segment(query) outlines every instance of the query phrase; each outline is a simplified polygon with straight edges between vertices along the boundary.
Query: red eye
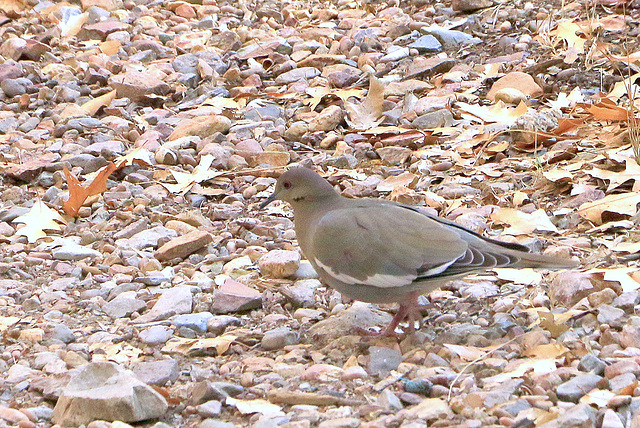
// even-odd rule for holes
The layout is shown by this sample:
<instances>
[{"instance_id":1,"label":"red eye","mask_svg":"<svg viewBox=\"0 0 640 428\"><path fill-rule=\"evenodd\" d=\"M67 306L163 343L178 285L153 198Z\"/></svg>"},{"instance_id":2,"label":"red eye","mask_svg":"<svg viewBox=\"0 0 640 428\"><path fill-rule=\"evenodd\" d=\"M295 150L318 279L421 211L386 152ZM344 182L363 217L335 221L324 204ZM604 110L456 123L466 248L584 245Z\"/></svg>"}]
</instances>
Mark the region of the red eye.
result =
<instances>
[{"instance_id":1,"label":"red eye","mask_svg":"<svg viewBox=\"0 0 640 428\"><path fill-rule=\"evenodd\" d=\"M287 181L286 180L283 184L283 187L286 189L290 189L292 187L292 183Z\"/></svg>"}]
</instances>

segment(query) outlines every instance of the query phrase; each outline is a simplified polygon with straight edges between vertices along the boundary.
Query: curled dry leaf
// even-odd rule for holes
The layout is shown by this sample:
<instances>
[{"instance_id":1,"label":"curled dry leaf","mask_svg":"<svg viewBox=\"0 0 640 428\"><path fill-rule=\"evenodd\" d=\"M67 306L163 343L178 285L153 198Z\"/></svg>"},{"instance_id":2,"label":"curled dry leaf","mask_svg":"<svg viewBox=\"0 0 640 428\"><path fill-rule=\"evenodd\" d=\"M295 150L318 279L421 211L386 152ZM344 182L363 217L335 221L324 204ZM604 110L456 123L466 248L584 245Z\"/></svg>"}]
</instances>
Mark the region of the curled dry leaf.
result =
<instances>
[{"instance_id":1,"label":"curled dry leaf","mask_svg":"<svg viewBox=\"0 0 640 428\"><path fill-rule=\"evenodd\" d=\"M108 106L115 99L116 95L116 89L109 92L93 99L83 104L81 108L86 114L92 116L96 114L100 109L100 108Z\"/></svg>"}]
</instances>

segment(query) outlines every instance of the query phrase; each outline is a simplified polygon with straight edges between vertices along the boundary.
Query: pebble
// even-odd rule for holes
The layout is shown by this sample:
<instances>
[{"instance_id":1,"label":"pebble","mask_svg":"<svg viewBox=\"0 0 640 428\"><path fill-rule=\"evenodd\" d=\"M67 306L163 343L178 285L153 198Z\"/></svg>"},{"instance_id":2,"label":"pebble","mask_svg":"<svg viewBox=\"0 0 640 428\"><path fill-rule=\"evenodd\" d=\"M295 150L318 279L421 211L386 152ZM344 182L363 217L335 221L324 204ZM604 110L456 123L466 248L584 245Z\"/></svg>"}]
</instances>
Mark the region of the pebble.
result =
<instances>
[{"instance_id":1,"label":"pebble","mask_svg":"<svg viewBox=\"0 0 640 428\"><path fill-rule=\"evenodd\" d=\"M299 338L297 332L293 331L287 327L281 327L270 331L266 332L262 339L261 344L262 348L266 350L272 350L281 349L289 345L294 345L298 343Z\"/></svg>"}]
</instances>

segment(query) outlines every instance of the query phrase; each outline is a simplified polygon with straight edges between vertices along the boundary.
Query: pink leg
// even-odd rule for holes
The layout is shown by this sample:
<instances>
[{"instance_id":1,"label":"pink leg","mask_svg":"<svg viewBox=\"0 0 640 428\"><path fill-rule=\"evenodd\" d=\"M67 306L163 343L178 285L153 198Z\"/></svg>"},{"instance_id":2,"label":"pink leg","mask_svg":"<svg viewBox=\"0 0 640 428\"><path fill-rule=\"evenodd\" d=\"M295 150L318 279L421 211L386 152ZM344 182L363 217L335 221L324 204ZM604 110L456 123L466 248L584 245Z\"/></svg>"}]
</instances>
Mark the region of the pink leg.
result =
<instances>
[{"instance_id":1,"label":"pink leg","mask_svg":"<svg viewBox=\"0 0 640 428\"><path fill-rule=\"evenodd\" d=\"M383 336L391 336L395 334L395 330L399 323L400 323L406 319L409 321L409 325L405 332L405 333L410 334L415 331L415 321L422 319L420 310L420 306L418 303L418 298L421 294L416 291L407 295L405 302L400 304L400 306L397 312L388 326L381 334Z\"/></svg>"}]
</instances>

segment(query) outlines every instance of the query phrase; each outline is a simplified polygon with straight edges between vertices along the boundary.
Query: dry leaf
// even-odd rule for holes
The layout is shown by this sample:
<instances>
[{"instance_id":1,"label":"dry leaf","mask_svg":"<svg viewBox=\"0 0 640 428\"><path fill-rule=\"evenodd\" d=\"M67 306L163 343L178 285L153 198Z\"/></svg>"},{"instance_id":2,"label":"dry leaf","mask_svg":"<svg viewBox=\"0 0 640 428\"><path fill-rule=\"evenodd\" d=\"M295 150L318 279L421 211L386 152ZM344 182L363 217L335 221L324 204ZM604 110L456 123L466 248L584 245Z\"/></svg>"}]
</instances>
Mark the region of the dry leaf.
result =
<instances>
[{"instance_id":1,"label":"dry leaf","mask_svg":"<svg viewBox=\"0 0 640 428\"><path fill-rule=\"evenodd\" d=\"M494 222L505 223L511 225L502 233L513 235L529 234L535 231L546 231L557 232L557 228L551 222L545 211L540 209L530 214L510 208L500 208L492 213L490 217Z\"/></svg>"},{"instance_id":2,"label":"dry leaf","mask_svg":"<svg viewBox=\"0 0 640 428\"><path fill-rule=\"evenodd\" d=\"M637 204L640 203L640 192L625 193L610 195L598 200L582 204L577 211L580 215L596 224L603 224L602 216L605 212L609 212L623 215L632 216L637 213Z\"/></svg>"},{"instance_id":3,"label":"dry leaf","mask_svg":"<svg viewBox=\"0 0 640 428\"><path fill-rule=\"evenodd\" d=\"M482 357L486 355L491 349L484 349L473 346L466 346L444 343L446 344L442 344L453 353L459 356L463 360L470 362Z\"/></svg>"},{"instance_id":4,"label":"dry leaf","mask_svg":"<svg viewBox=\"0 0 640 428\"><path fill-rule=\"evenodd\" d=\"M565 41L567 46L565 54L564 62L568 64L574 63L579 54L584 52L584 46L586 42L586 39L579 36L578 34L583 32L582 28L574 22L564 21L558 23L557 28L549 33Z\"/></svg>"},{"instance_id":5,"label":"dry leaf","mask_svg":"<svg viewBox=\"0 0 640 428\"><path fill-rule=\"evenodd\" d=\"M169 183L161 183L166 189L173 193L185 193L191 189L191 187L198 183L217 177L223 174L224 172L211 171L209 169L214 159L214 155L206 155L201 157L199 164L194 169L191 173L186 173L173 170L171 172L177 184Z\"/></svg>"},{"instance_id":6,"label":"dry leaf","mask_svg":"<svg viewBox=\"0 0 640 428\"><path fill-rule=\"evenodd\" d=\"M61 231L60 223L66 224L66 222L58 212L50 208L41 201L37 201L28 213L14 219L12 223L23 223L25 226L16 231L16 235L27 237L28 242L35 242L39 239L47 236L44 230L54 230Z\"/></svg>"},{"instance_id":7,"label":"dry leaf","mask_svg":"<svg viewBox=\"0 0 640 428\"><path fill-rule=\"evenodd\" d=\"M13 325L19 322L20 318L13 316L3 317L5 316L0 316L0 332L2 332L6 330Z\"/></svg>"},{"instance_id":8,"label":"dry leaf","mask_svg":"<svg viewBox=\"0 0 640 428\"><path fill-rule=\"evenodd\" d=\"M598 389L593 389L586 394L580 398L579 403L585 403L590 405L594 405L598 408L606 408L610 400L616 396L614 392L606 390Z\"/></svg>"},{"instance_id":9,"label":"dry leaf","mask_svg":"<svg viewBox=\"0 0 640 428\"><path fill-rule=\"evenodd\" d=\"M120 167L125 166L129 166L135 164L143 166L149 166L154 163L153 159L153 155L150 151L143 147L137 147L129 152L128 154L119 157L114 160L115 165L116 163Z\"/></svg>"},{"instance_id":10,"label":"dry leaf","mask_svg":"<svg viewBox=\"0 0 640 428\"><path fill-rule=\"evenodd\" d=\"M2 0L0 3L0 11L5 14L14 15L26 10L30 7L26 0Z\"/></svg>"},{"instance_id":11,"label":"dry leaf","mask_svg":"<svg viewBox=\"0 0 640 428\"><path fill-rule=\"evenodd\" d=\"M64 171L69 189L69 199L63 202L63 207L66 213L76 218L80 208L89 196L97 195L107 190L106 181L113 172L121 166L114 163L110 163L97 172L98 173L87 186L83 186L77 178L65 167Z\"/></svg>"},{"instance_id":12,"label":"dry leaf","mask_svg":"<svg viewBox=\"0 0 640 428\"><path fill-rule=\"evenodd\" d=\"M193 355L208 354L214 349L217 355L223 355L232 343L237 337L233 335L225 335L213 338L193 339L174 337L169 340L161 351L170 353L173 352L191 356Z\"/></svg>"},{"instance_id":13,"label":"dry leaf","mask_svg":"<svg viewBox=\"0 0 640 428\"><path fill-rule=\"evenodd\" d=\"M280 406L273 404L268 401L262 399L246 400L242 400L231 397L226 397L226 405L234 406L243 414L248 414L259 413L267 415L280 415L284 414Z\"/></svg>"},{"instance_id":14,"label":"dry leaf","mask_svg":"<svg viewBox=\"0 0 640 428\"><path fill-rule=\"evenodd\" d=\"M540 322L539 323L542 328L550 332L552 337L555 338L559 337L561 334L568 330L568 327L562 322L556 319L553 314L543 311L538 312Z\"/></svg>"},{"instance_id":15,"label":"dry leaf","mask_svg":"<svg viewBox=\"0 0 640 428\"><path fill-rule=\"evenodd\" d=\"M110 105L116 96L116 89L109 92L93 99L83 104L81 108L87 115L92 116L96 114L101 108Z\"/></svg>"},{"instance_id":16,"label":"dry leaf","mask_svg":"<svg viewBox=\"0 0 640 428\"><path fill-rule=\"evenodd\" d=\"M529 268L518 269L508 268L495 268L494 270L499 278L507 281L511 281L517 284L532 285L539 285L542 281L542 277L541 273L533 269Z\"/></svg>"},{"instance_id":17,"label":"dry leaf","mask_svg":"<svg viewBox=\"0 0 640 428\"><path fill-rule=\"evenodd\" d=\"M558 358L562 356L569 351L567 348L561 344L557 342L553 342L553 343L538 345L531 348L523 350L523 355L528 357L547 358Z\"/></svg>"},{"instance_id":18,"label":"dry leaf","mask_svg":"<svg viewBox=\"0 0 640 428\"><path fill-rule=\"evenodd\" d=\"M64 39L70 39L76 36L80 31L89 18L89 14L85 12L81 14L69 16L65 21L61 21L59 25L61 32L61 37Z\"/></svg>"},{"instance_id":19,"label":"dry leaf","mask_svg":"<svg viewBox=\"0 0 640 428\"><path fill-rule=\"evenodd\" d=\"M379 125L382 121L383 104L384 100L384 86L381 81L371 75L369 90L364 100L360 103L353 103L347 100L344 104L346 110L348 114L346 121L353 129L362 131L370 129Z\"/></svg>"},{"instance_id":20,"label":"dry leaf","mask_svg":"<svg viewBox=\"0 0 640 428\"><path fill-rule=\"evenodd\" d=\"M633 186L632 191L635 192L640 191L640 167L634 159L624 157L625 166L625 170L618 172L600 169L594 167L591 171L587 171L587 173L597 178L610 181L607 191L608 192L622 185L628 181L633 181Z\"/></svg>"},{"instance_id":21,"label":"dry leaf","mask_svg":"<svg viewBox=\"0 0 640 428\"><path fill-rule=\"evenodd\" d=\"M548 180L554 182L568 182L573 179L573 175L568 171L560 169L551 169L543 172L543 176Z\"/></svg>"},{"instance_id":22,"label":"dry leaf","mask_svg":"<svg viewBox=\"0 0 640 428\"><path fill-rule=\"evenodd\" d=\"M463 114L463 116L478 123L478 119L485 123L497 123L506 125L510 125L521 116L528 111L528 107L522 102L516 107L510 107L501 101L498 101L494 106L485 106L475 105L459 102L457 105L462 112L468 113L468 115Z\"/></svg>"}]
</instances>

